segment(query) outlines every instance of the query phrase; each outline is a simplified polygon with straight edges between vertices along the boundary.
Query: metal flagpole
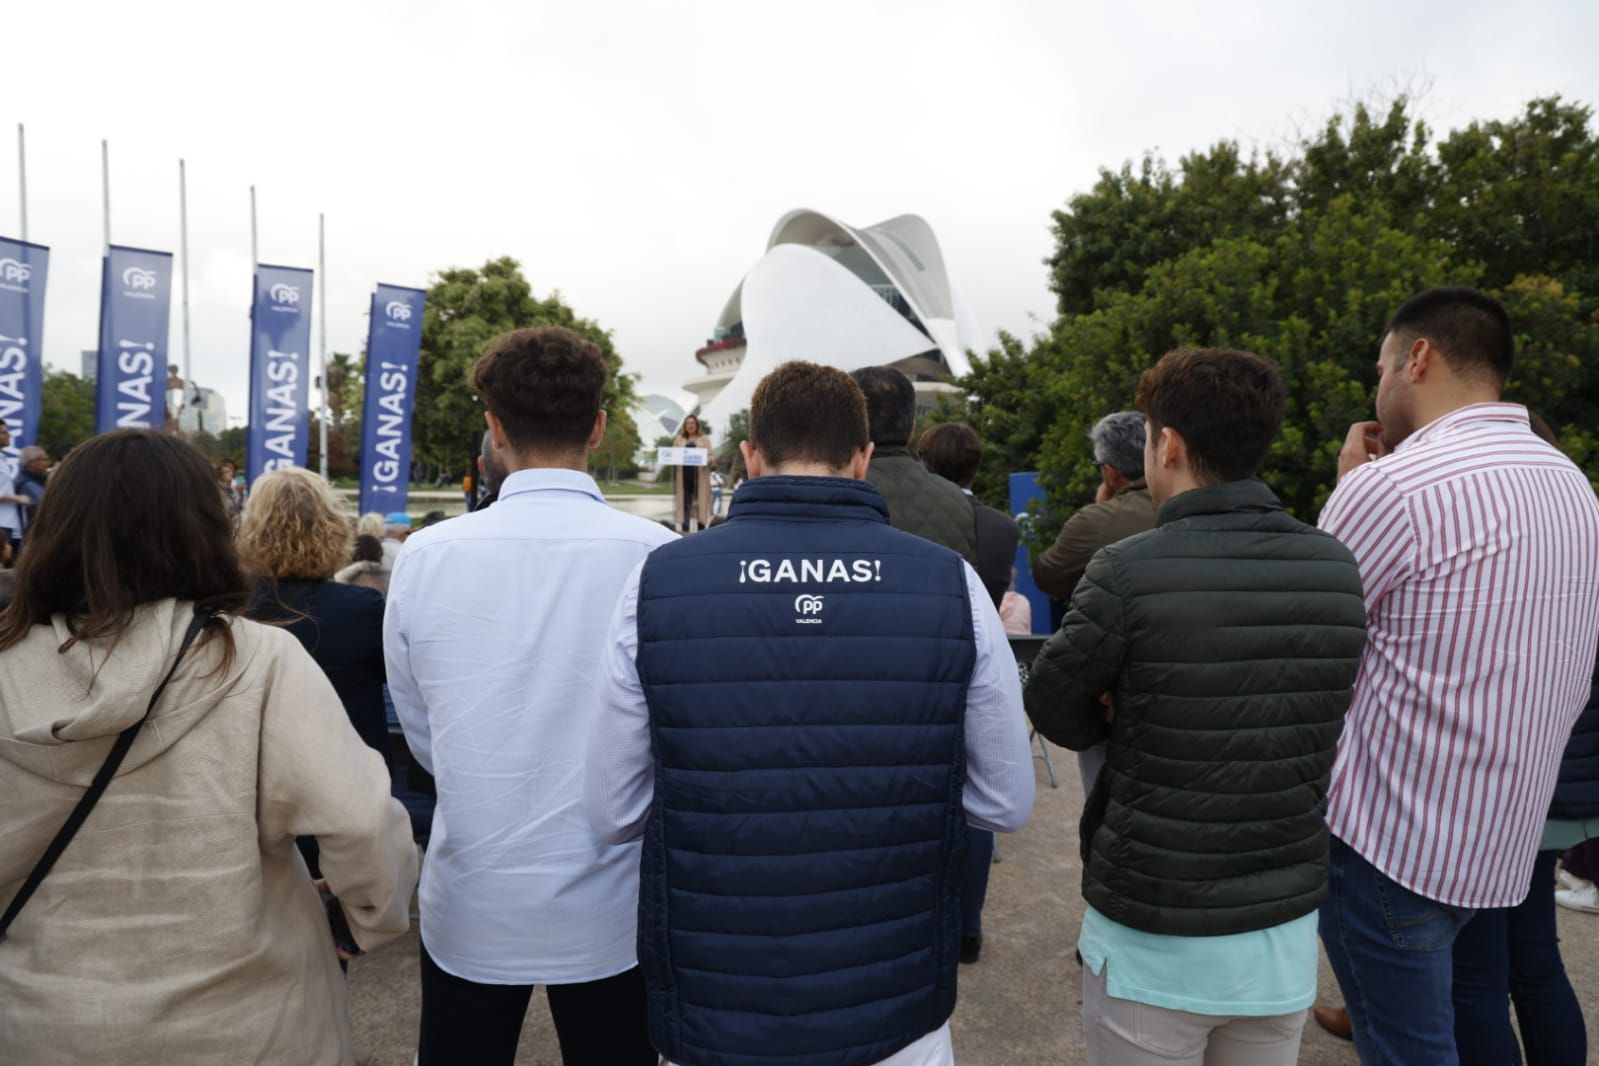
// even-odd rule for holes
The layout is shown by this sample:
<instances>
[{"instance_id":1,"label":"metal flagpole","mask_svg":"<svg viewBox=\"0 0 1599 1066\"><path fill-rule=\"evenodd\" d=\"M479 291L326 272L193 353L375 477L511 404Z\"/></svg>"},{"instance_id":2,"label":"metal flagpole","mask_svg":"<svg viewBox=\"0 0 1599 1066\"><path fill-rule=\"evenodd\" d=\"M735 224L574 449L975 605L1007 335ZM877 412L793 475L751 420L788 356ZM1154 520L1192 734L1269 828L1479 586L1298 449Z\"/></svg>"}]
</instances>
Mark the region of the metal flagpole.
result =
<instances>
[{"instance_id":1,"label":"metal flagpole","mask_svg":"<svg viewBox=\"0 0 1599 1066\"><path fill-rule=\"evenodd\" d=\"M181 287L182 303L183 353L183 375L187 388L192 386L190 333L189 272L189 255L187 234L186 163L180 157L179 164L180 194L180 247L182 262Z\"/></svg>"},{"instance_id":2,"label":"metal flagpole","mask_svg":"<svg viewBox=\"0 0 1599 1066\"><path fill-rule=\"evenodd\" d=\"M319 212L319 261L318 272L320 292L319 344L321 383L320 466L320 475L327 480L329 473L328 450L328 425L329 413L328 390L329 386L326 338L326 321L328 313L326 290L325 227L325 216Z\"/></svg>"},{"instance_id":3,"label":"metal flagpole","mask_svg":"<svg viewBox=\"0 0 1599 1066\"><path fill-rule=\"evenodd\" d=\"M111 238L108 143L102 138L102 178L103 198L104 254L109 255L109 249Z\"/></svg>"},{"instance_id":4,"label":"metal flagpole","mask_svg":"<svg viewBox=\"0 0 1599 1066\"><path fill-rule=\"evenodd\" d=\"M259 264L258 254L257 233L256 189L253 184L249 188L250 198L250 238L252 273Z\"/></svg>"},{"instance_id":5,"label":"metal flagpole","mask_svg":"<svg viewBox=\"0 0 1599 1066\"><path fill-rule=\"evenodd\" d=\"M26 168L25 125L19 122L17 127L18 147L19 191L21 222L20 231L23 242L28 242L28 222Z\"/></svg>"}]
</instances>

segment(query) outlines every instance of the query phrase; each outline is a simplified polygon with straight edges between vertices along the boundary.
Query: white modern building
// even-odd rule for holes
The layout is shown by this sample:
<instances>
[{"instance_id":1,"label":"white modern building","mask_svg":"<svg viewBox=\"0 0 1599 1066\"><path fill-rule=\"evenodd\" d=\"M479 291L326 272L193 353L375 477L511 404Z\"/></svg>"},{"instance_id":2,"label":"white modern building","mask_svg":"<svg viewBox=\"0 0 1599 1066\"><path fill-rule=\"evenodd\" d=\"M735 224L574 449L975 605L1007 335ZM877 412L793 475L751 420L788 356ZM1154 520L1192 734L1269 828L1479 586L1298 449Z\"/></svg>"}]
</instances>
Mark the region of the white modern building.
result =
<instances>
[{"instance_id":1,"label":"white modern building","mask_svg":"<svg viewBox=\"0 0 1599 1066\"><path fill-rule=\"evenodd\" d=\"M873 365L896 365L916 382L919 408L931 409L940 394L956 392L948 380L969 370L965 351L978 343L977 333L959 307L938 242L929 225L917 215L902 215L859 230L814 210L788 212L774 227L764 257L751 269L729 298L707 343L694 354L705 374L686 383L708 423L725 427L730 415L747 407L758 380L784 360L803 359L851 370Z\"/></svg>"},{"instance_id":2,"label":"white modern building","mask_svg":"<svg viewBox=\"0 0 1599 1066\"><path fill-rule=\"evenodd\" d=\"M179 429L185 433L204 432L213 436L220 436L228 427L224 397L215 390L190 384L186 403L179 411Z\"/></svg>"}]
</instances>

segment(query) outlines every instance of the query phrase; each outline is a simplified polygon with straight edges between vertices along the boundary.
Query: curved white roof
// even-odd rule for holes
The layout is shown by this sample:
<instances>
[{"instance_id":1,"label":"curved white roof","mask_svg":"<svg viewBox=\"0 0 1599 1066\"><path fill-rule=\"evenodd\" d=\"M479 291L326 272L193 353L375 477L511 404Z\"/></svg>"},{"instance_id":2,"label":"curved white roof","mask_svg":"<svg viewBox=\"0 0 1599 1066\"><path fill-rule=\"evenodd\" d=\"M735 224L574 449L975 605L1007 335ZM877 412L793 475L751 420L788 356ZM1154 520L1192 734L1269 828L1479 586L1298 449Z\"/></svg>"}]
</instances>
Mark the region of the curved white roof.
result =
<instances>
[{"instance_id":1,"label":"curved white roof","mask_svg":"<svg viewBox=\"0 0 1599 1066\"><path fill-rule=\"evenodd\" d=\"M850 371L866 366L888 364L929 351L929 336L867 286L852 271L821 250L805 245L783 244L772 249L748 274L741 290L747 346L745 356L736 374L701 412L712 426L727 425L732 414L747 408L758 382L783 361L802 359Z\"/></svg>"},{"instance_id":2,"label":"curved white roof","mask_svg":"<svg viewBox=\"0 0 1599 1066\"><path fill-rule=\"evenodd\" d=\"M938 242L930 226L919 216L906 214L863 228L856 228L812 209L798 209L785 214L774 227L767 244L768 252L786 244L807 247L836 260L866 286L890 287L903 299L928 342L922 350L938 349L951 373L959 375L970 371L965 348L976 339L964 336L966 318L954 293ZM747 335L750 328L744 308L744 282L731 294L716 325L723 331L744 320Z\"/></svg>"}]
</instances>

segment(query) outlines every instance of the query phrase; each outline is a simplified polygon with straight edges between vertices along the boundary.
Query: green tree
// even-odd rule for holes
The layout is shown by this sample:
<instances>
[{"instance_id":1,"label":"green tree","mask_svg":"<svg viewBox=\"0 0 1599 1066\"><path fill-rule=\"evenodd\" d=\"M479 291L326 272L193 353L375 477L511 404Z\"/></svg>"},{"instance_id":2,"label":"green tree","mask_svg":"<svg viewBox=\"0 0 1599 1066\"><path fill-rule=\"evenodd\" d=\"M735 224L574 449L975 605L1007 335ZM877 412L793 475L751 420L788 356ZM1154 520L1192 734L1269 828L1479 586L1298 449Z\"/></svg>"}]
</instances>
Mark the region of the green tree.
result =
<instances>
[{"instance_id":1,"label":"green tree","mask_svg":"<svg viewBox=\"0 0 1599 1066\"><path fill-rule=\"evenodd\" d=\"M95 433L95 385L71 372L47 369L42 382L40 419L35 437L37 443L58 458L64 447L83 442Z\"/></svg>"},{"instance_id":2,"label":"green tree","mask_svg":"<svg viewBox=\"0 0 1599 1066\"><path fill-rule=\"evenodd\" d=\"M218 458L228 458L234 462L238 470L244 471L244 459L247 443L247 427L235 426L224 430L218 437Z\"/></svg>"},{"instance_id":3,"label":"green tree","mask_svg":"<svg viewBox=\"0 0 1599 1066\"><path fill-rule=\"evenodd\" d=\"M641 446L639 430L629 410L614 411L609 414L605 433L599 447L589 454L590 472L597 474L604 472L606 480L616 482L620 476L635 477L638 471L637 454Z\"/></svg>"},{"instance_id":4,"label":"green tree","mask_svg":"<svg viewBox=\"0 0 1599 1066\"><path fill-rule=\"evenodd\" d=\"M607 410L623 425L633 425L629 413L635 400L636 376L624 373L610 333L588 318L581 318L555 294L538 300L515 259L501 256L478 269L452 268L441 272L429 289L423 320L413 431L416 459L456 470L474 462L483 429L482 406L474 400L469 371L489 341L509 330L539 325L559 325L575 330L600 347L611 370L604 397ZM631 449L639 447L635 425Z\"/></svg>"},{"instance_id":5,"label":"green tree","mask_svg":"<svg viewBox=\"0 0 1599 1066\"><path fill-rule=\"evenodd\" d=\"M1096 476L1086 431L1103 413L1132 407L1139 375L1164 352L1185 345L1220 345L1250 349L1278 361L1290 393L1286 421L1263 474L1299 517L1313 519L1333 485L1337 449L1350 422L1370 416L1376 352L1385 318L1409 295L1431 285L1453 283L1484 286L1505 302L1518 329L1518 363L1506 395L1539 411L1560 429L1566 450L1599 481L1599 149L1586 107L1535 99L1516 120L1473 124L1437 142L1402 99L1385 108L1358 107L1331 118L1289 152L1245 159L1229 141L1183 159L1175 172L1153 157L1109 172L1055 215L1056 250L1048 263L1061 314L1046 332L1027 343L1006 335L961 381L967 405L936 417L964 417L982 433L988 449L977 488L992 502L1004 502L1004 472L1039 469L1049 504L1034 534L1046 540L1074 508L1091 499Z\"/></svg>"}]
</instances>

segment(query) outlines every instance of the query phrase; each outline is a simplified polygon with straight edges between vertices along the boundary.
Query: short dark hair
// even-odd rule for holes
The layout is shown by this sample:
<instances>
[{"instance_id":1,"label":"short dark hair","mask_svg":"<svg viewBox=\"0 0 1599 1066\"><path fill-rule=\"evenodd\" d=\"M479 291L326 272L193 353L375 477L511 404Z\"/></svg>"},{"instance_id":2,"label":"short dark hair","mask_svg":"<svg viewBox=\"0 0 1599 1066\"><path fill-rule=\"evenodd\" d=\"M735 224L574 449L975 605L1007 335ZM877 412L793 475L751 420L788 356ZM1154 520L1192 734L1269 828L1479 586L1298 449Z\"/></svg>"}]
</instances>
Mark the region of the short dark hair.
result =
<instances>
[{"instance_id":1,"label":"short dark hair","mask_svg":"<svg viewBox=\"0 0 1599 1066\"><path fill-rule=\"evenodd\" d=\"M1498 301L1475 289L1464 286L1443 286L1424 291L1407 300L1388 322L1384 333L1396 336L1407 347L1417 339L1427 339L1456 373L1465 376L1490 376L1501 385L1508 379L1514 363L1514 337L1508 313Z\"/></svg>"},{"instance_id":2,"label":"short dark hair","mask_svg":"<svg viewBox=\"0 0 1599 1066\"><path fill-rule=\"evenodd\" d=\"M1168 426L1184 439L1195 475L1206 481L1233 481L1255 477L1276 438L1285 414L1286 390L1275 365L1250 352L1215 348L1173 350L1142 374L1138 387L1136 407L1148 418L1152 437Z\"/></svg>"},{"instance_id":3,"label":"short dark hair","mask_svg":"<svg viewBox=\"0 0 1599 1066\"><path fill-rule=\"evenodd\" d=\"M971 426L960 422L948 422L934 425L923 434L918 447L918 453L923 463L929 471L964 488L970 486L976 477L983 453L981 436Z\"/></svg>"},{"instance_id":4,"label":"short dark hair","mask_svg":"<svg viewBox=\"0 0 1599 1066\"><path fill-rule=\"evenodd\" d=\"M796 461L819 462L835 469L845 467L856 452L870 444L866 401L858 385L842 370L800 361L789 361L777 367L757 384L752 400L748 420L750 440L768 462L775 465Z\"/></svg>"},{"instance_id":5,"label":"short dark hair","mask_svg":"<svg viewBox=\"0 0 1599 1066\"><path fill-rule=\"evenodd\" d=\"M876 366L856 370L851 375L865 398L871 440L879 445L895 446L908 444L914 429L916 411L914 385L904 373L890 366Z\"/></svg>"},{"instance_id":6,"label":"short dark hair","mask_svg":"<svg viewBox=\"0 0 1599 1066\"><path fill-rule=\"evenodd\" d=\"M472 369L471 382L487 409L501 421L510 444L517 450L580 448L586 444L600 410L609 369L599 347L572 330L556 326L542 326L511 331L492 340Z\"/></svg>"},{"instance_id":7,"label":"short dark hair","mask_svg":"<svg viewBox=\"0 0 1599 1066\"><path fill-rule=\"evenodd\" d=\"M383 559L383 550L381 541L377 537L367 534L363 534L355 537L353 552L353 562L372 562L381 563Z\"/></svg>"}]
</instances>

